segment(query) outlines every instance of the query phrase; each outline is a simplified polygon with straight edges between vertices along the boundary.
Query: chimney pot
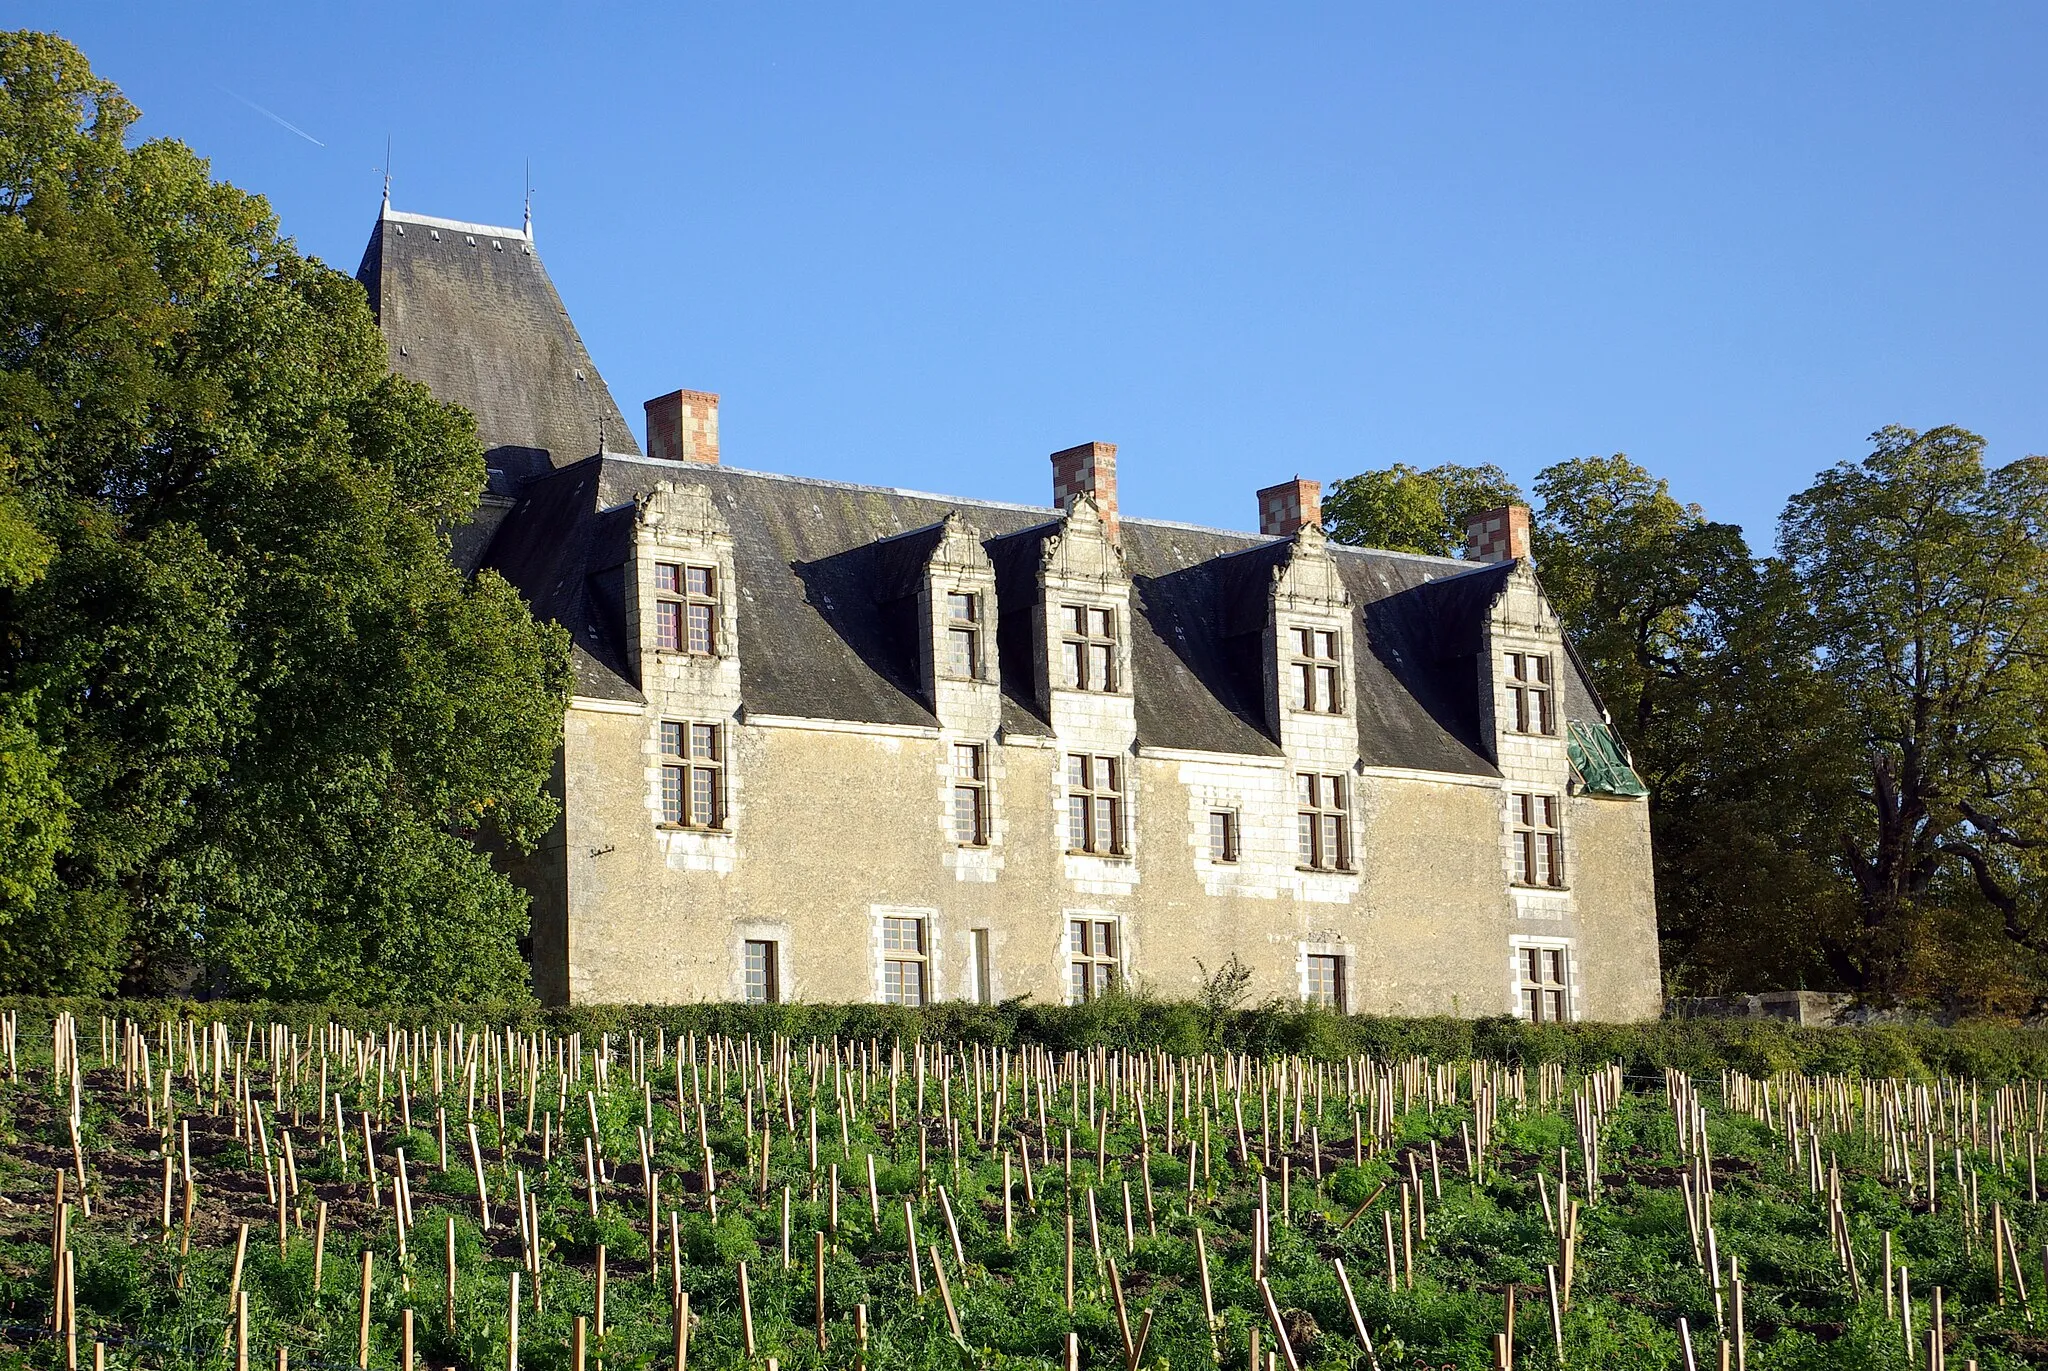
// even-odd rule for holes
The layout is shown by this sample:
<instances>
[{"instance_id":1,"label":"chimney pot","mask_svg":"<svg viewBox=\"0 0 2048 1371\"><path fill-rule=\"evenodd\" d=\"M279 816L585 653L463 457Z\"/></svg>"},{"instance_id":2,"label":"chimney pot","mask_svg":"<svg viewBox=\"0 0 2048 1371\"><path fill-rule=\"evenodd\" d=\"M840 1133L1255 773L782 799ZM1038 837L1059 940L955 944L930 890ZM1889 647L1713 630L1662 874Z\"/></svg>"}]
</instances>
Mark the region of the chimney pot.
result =
<instances>
[{"instance_id":1,"label":"chimney pot","mask_svg":"<svg viewBox=\"0 0 2048 1371\"><path fill-rule=\"evenodd\" d=\"M1466 559L1479 562L1498 562L1525 559L1531 555L1531 511L1526 505L1514 504L1495 508L1470 516L1466 526Z\"/></svg>"},{"instance_id":2,"label":"chimney pot","mask_svg":"<svg viewBox=\"0 0 2048 1371\"><path fill-rule=\"evenodd\" d=\"M1321 524L1320 482L1297 478L1257 491L1260 533L1267 536L1290 537L1304 527Z\"/></svg>"},{"instance_id":3,"label":"chimney pot","mask_svg":"<svg viewBox=\"0 0 2048 1371\"><path fill-rule=\"evenodd\" d=\"M715 465L719 464L718 394L686 390L678 390L644 403L649 457L659 460Z\"/></svg>"},{"instance_id":4,"label":"chimney pot","mask_svg":"<svg viewBox=\"0 0 2048 1371\"><path fill-rule=\"evenodd\" d=\"M1116 444L1090 442L1051 454L1054 504L1064 511L1074 496L1088 494L1100 510L1106 530L1113 541L1117 537L1118 523L1116 480Z\"/></svg>"}]
</instances>

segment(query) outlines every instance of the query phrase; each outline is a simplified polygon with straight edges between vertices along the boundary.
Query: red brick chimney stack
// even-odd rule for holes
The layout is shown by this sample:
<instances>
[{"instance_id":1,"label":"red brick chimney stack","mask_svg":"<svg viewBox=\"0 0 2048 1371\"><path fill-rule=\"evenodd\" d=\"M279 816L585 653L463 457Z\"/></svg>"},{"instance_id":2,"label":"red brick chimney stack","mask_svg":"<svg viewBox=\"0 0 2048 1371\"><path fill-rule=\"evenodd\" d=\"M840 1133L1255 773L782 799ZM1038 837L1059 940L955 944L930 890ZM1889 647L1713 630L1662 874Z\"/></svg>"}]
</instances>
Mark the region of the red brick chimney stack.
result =
<instances>
[{"instance_id":1,"label":"red brick chimney stack","mask_svg":"<svg viewBox=\"0 0 2048 1371\"><path fill-rule=\"evenodd\" d=\"M1514 504L1491 509L1472 516L1466 526L1466 560L1482 562L1499 562L1529 558L1531 551L1531 511L1526 505Z\"/></svg>"},{"instance_id":2,"label":"red brick chimney stack","mask_svg":"<svg viewBox=\"0 0 2048 1371\"><path fill-rule=\"evenodd\" d=\"M1116 480L1116 444L1089 442L1052 454L1054 505L1064 511L1072 497L1082 494L1090 495L1101 512L1106 530L1113 541L1118 531Z\"/></svg>"},{"instance_id":3,"label":"red brick chimney stack","mask_svg":"<svg viewBox=\"0 0 2048 1371\"><path fill-rule=\"evenodd\" d=\"M719 461L718 408L719 397L715 394L688 390L679 390L645 403L648 455L658 460L717 465Z\"/></svg>"},{"instance_id":4,"label":"red brick chimney stack","mask_svg":"<svg viewBox=\"0 0 2048 1371\"><path fill-rule=\"evenodd\" d=\"M1321 523L1320 482L1297 478L1257 491L1260 533L1268 536L1291 537L1302 528Z\"/></svg>"}]
</instances>

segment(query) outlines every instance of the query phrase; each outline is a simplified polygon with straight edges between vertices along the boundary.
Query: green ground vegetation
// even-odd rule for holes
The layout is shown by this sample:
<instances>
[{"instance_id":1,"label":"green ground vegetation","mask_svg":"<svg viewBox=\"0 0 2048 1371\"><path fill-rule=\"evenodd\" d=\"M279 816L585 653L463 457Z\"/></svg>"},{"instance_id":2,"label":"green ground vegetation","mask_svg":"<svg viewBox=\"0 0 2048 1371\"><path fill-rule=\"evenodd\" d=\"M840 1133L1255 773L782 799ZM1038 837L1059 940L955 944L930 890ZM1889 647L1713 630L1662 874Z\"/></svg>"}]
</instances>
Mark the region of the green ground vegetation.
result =
<instances>
[{"instance_id":1,"label":"green ground vegetation","mask_svg":"<svg viewBox=\"0 0 2048 1371\"><path fill-rule=\"evenodd\" d=\"M1632 1074L1620 1065L1079 1047L934 1038L468 1028L445 1022L361 1030L215 1018L12 1021L0 1092L0 1335L16 1365L61 1366L66 1349L53 1330L53 1196L63 1173L81 1361L102 1341L112 1366L217 1366L234 1354L237 1251L251 1364L357 1365L363 1253L370 1254L369 1365L398 1368L409 1309L419 1365L507 1368L516 1276L520 1367L570 1368L579 1317L588 1365L671 1367L677 1290L688 1292L691 1366L1062 1367L1073 1337L1083 1366L1245 1367L1253 1335L1313 1368L1491 1367L1513 1289L1516 1366L1568 1367L1680 1367L1682 1318L1703 1366L1737 1337L1735 1279L1742 1284L1740 1363L1761 1368L1924 1366L1937 1286L1949 1364L2015 1368L2047 1358L2037 1157L2046 1098L2039 1082L1724 1072ZM1917 1363L1886 1295L1886 1239L1912 1297ZM1568 1304L1554 1330L1547 1291L1569 1263ZM824 1350L818 1348L816 1243L823 1234ZM605 1273L605 1329L595 1329L599 1252Z\"/></svg>"}]
</instances>

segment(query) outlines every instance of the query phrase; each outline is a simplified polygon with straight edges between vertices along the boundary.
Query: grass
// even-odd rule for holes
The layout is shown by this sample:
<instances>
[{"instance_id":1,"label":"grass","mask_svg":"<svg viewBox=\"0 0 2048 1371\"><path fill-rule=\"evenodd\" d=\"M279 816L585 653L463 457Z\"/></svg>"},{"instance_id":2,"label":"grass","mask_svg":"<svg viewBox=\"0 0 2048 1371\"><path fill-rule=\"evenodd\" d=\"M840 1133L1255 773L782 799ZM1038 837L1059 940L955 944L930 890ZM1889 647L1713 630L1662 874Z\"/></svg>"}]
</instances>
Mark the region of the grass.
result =
<instances>
[{"instance_id":1,"label":"grass","mask_svg":"<svg viewBox=\"0 0 2048 1371\"><path fill-rule=\"evenodd\" d=\"M231 1281L242 1224L251 1363L352 1367L358 1359L360 1253L372 1253L370 1365L400 1367L403 1311L412 1310L419 1366L507 1368L511 1276L520 1272L519 1367L570 1369L575 1320L586 1320L587 1360L612 1368L672 1366L672 1282L689 1293L691 1367L1062 1367L1072 1333L1084 1367L1127 1364L1107 1263L1115 1261L1132 1330L1150 1313L1144 1367L1247 1366L1252 1336L1275 1346L1255 1262L1304 1368L1366 1366L1336 1270L1342 1260L1381 1367L1491 1368L1509 1287L1517 1290L1516 1367L1559 1365L1544 1287L1554 1265L1561 1147L1571 1197L1588 1199L1579 1116L1595 1113L1600 1190L1582 1209L1562 1338L1567 1367L1682 1367L1678 1320L1687 1320L1700 1366L1714 1366L1733 1293L1716 1294L1694 1253L1685 1191L1698 1172L1666 1080L1455 1062L1164 1057L1099 1048L1068 1056L939 1043L693 1038L678 1097L676 1041L467 1035L458 1054L451 1028L357 1036L337 1027L294 1047L260 1023L199 1030L77 1024L80 1134L92 1215L77 1207L70 1073L53 1071L51 1025L22 1022L0 1094L0 1355L16 1365L63 1366L68 1348L52 1331L52 1199L60 1169L67 1177L80 1362L102 1341L112 1367L232 1366ZM1744 1282L1747 1365L1764 1368L1912 1366L1884 1297L1883 1234L1910 1272L1916 1332L1931 1326L1930 1294L1941 1286L1950 1365L2040 1366L2048 1347L2009 1272L2001 1305L1989 1214L2000 1207L2040 1305L2047 1223L2029 1185L2028 1146L2042 1106L2040 1087L1780 1076L1766 1123L1760 1084L1716 1077L1677 1087L1703 1111L1716 1252L1736 1256ZM1842 1266L1805 1157L1808 1121L1838 1185L1861 1290ZM1412 1289L1398 1253L1390 1289L1385 1234L1399 1247L1411 1159L1427 1206L1427 1239L1415 1234ZM263 1143L278 1174L286 1132L297 1164L282 1253ZM493 1225L483 1230L468 1150L469 1061ZM812 1256L815 1232L826 1232L826 1350L817 1347ZM661 1251L651 1256L640 1134L648 1119ZM1467 1168L1462 1138L1482 1122L1473 1083L1492 1104L1483 1167ZM400 1258L393 1179L403 1150L413 1218ZM586 1137L609 1170L592 1217L583 1161ZM955 1341L929 1253L937 1251L963 1332ZM181 1152L189 1131L195 1204L187 1238ZM1066 1221L1071 1205L1076 1235L1073 1309L1066 1301ZM747 1268L756 1355L746 1355L739 1263ZM1930 1209L1923 1166L1930 1126L1941 1182ZM1206 1246L1216 1322L1205 1311L1195 1236ZM362 1145L367 1111L380 1175L373 1201ZM604 1336L593 1328L599 1248L606 1273ZM164 1156L174 1158L173 1224L162 1224ZM922 1253L915 1287L907 1257L906 1198ZM1271 1255L1253 1256L1264 1182ZM316 1288L314 1226L323 1201L329 1221ZM453 1299L443 1272L449 1218L457 1252ZM152 1086L124 1083L147 1043ZM1800 1160L1783 1125L1788 1097L1798 1106ZM245 1138L238 1076L263 1130ZM345 1162L332 1118L338 1092L349 1132ZM1011 1157L1011 1239L1004 1227L1004 1157ZM784 1189L788 1189L792 1262L783 1267ZM703 1189L707 1145L716 1182L716 1216ZM1098 1267L1088 1216L1092 1189L1104 1262ZM530 1239L515 1212L522 1184L531 1204ZM1914 1149L1915 1188L1901 1174L1899 1147ZM770 1121L767 1184L761 1183L763 1109ZM960 1261L943 1214L941 1187L958 1224ZM867 1160L875 1161L879 1224L868 1194ZM831 1225L831 1166L838 1165L838 1226ZM445 1171L435 1111L447 1111ZM1033 1155L1029 1203L1019 1147ZM807 1139L817 1109L818 1169Z\"/></svg>"}]
</instances>

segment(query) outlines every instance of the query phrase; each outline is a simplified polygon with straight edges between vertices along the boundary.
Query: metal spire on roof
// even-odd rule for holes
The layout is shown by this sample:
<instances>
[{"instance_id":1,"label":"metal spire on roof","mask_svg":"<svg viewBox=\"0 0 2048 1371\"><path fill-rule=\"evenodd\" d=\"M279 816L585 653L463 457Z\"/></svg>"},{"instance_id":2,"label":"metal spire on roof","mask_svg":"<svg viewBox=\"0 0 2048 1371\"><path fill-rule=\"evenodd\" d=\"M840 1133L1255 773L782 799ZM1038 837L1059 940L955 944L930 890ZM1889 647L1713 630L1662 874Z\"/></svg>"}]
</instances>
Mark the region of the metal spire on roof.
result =
<instances>
[{"instance_id":1,"label":"metal spire on roof","mask_svg":"<svg viewBox=\"0 0 2048 1371\"><path fill-rule=\"evenodd\" d=\"M524 210L523 231L529 243L532 239L531 196L530 157L525 164Z\"/></svg>"},{"instance_id":2,"label":"metal spire on roof","mask_svg":"<svg viewBox=\"0 0 2048 1371\"><path fill-rule=\"evenodd\" d=\"M387 153L384 168L382 204L382 213L388 217L390 211L391 163L391 136L387 133Z\"/></svg>"}]
</instances>

